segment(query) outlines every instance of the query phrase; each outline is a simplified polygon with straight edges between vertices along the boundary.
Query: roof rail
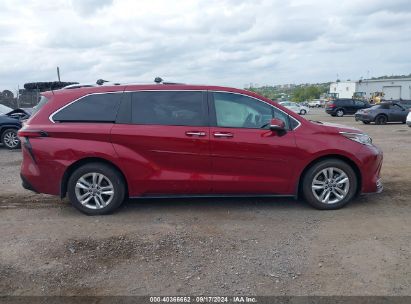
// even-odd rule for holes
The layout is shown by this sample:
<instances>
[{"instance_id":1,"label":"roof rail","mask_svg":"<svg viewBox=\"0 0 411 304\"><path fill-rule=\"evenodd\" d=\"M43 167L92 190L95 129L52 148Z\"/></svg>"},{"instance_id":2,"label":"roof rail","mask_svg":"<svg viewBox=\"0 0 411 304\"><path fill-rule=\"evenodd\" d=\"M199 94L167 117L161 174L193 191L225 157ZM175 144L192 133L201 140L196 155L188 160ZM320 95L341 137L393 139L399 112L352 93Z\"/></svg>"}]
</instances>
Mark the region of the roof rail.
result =
<instances>
[{"instance_id":1,"label":"roof rail","mask_svg":"<svg viewBox=\"0 0 411 304\"><path fill-rule=\"evenodd\" d=\"M171 85L181 85L184 83L170 82L164 82L164 80L160 77L156 77L154 80L154 82L158 84Z\"/></svg>"},{"instance_id":2,"label":"roof rail","mask_svg":"<svg viewBox=\"0 0 411 304\"><path fill-rule=\"evenodd\" d=\"M61 89L74 89L88 87L95 87L109 85L124 85L143 84L148 84L151 82L138 82L120 83L116 82L116 83L111 82L107 80L102 79L98 79L95 83L82 83L70 85L64 87ZM185 83L169 82L164 82L162 78L160 77L156 77L153 81L157 84L172 85L182 85Z\"/></svg>"}]
</instances>

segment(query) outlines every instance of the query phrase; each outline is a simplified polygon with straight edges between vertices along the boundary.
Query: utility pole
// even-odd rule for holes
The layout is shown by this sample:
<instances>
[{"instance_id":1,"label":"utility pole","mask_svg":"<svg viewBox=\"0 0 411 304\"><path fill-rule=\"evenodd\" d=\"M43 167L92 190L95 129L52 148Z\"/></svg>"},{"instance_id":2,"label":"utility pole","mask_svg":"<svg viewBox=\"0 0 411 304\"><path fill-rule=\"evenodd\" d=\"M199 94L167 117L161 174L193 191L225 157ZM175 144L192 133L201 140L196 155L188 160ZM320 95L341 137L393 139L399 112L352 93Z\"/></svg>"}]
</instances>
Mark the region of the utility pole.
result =
<instances>
[{"instance_id":1,"label":"utility pole","mask_svg":"<svg viewBox=\"0 0 411 304\"><path fill-rule=\"evenodd\" d=\"M18 87L16 96L17 108L20 108L19 95L20 97L19 90L19 84Z\"/></svg>"},{"instance_id":2,"label":"utility pole","mask_svg":"<svg viewBox=\"0 0 411 304\"><path fill-rule=\"evenodd\" d=\"M58 65L57 67L57 71L58 81L61 82L60 77L60 71Z\"/></svg>"}]
</instances>

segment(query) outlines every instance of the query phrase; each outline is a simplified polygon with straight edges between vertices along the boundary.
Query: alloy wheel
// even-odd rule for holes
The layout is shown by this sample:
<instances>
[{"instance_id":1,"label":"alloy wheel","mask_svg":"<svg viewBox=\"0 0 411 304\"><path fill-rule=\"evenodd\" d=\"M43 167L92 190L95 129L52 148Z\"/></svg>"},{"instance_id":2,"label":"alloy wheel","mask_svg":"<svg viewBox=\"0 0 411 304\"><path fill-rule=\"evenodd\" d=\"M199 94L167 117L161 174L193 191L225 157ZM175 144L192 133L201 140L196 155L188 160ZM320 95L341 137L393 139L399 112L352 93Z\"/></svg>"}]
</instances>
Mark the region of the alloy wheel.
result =
<instances>
[{"instance_id":1,"label":"alloy wheel","mask_svg":"<svg viewBox=\"0 0 411 304\"><path fill-rule=\"evenodd\" d=\"M77 181L75 188L75 194L78 201L84 206L90 209L100 209L105 207L110 204L113 199L114 195L114 188L112 182L104 175L100 173L92 172L94 173L88 173L80 177Z\"/></svg>"},{"instance_id":2,"label":"alloy wheel","mask_svg":"<svg viewBox=\"0 0 411 304\"><path fill-rule=\"evenodd\" d=\"M18 146L20 142L15 131L7 131L4 135L3 139L3 143L9 148L13 149L17 147Z\"/></svg>"},{"instance_id":3,"label":"alloy wheel","mask_svg":"<svg viewBox=\"0 0 411 304\"><path fill-rule=\"evenodd\" d=\"M311 186L312 192L315 198L320 202L326 204L335 204L341 201L346 197L348 193L350 188L350 184L348 176L343 170L333 167L329 167L322 170L316 174L312 182Z\"/></svg>"}]
</instances>

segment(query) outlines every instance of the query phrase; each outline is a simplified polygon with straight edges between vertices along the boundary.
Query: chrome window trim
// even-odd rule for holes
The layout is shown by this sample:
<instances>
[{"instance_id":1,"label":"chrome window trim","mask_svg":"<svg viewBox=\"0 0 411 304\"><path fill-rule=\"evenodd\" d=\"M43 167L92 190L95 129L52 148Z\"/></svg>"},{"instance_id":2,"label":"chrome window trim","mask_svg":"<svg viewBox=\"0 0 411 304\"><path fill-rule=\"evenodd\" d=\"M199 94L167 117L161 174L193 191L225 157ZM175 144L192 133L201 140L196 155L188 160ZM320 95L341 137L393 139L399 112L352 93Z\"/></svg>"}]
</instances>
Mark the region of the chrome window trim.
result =
<instances>
[{"instance_id":1,"label":"chrome window trim","mask_svg":"<svg viewBox=\"0 0 411 304\"><path fill-rule=\"evenodd\" d=\"M112 94L124 93L124 91L118 91L114 92L100 92L90 93L82 96L74 100L60 108L55 111L51 114L49 115L49 119L52 123L56 123L53 118L53 116L72 104L88 96L95 95Z\"/></svg>"},{"instance_id":2,"label":"chrome window trim","mask_svg":"<svg viewBox=\"0 0 411 304\"><path fill-rule=\"evenodd\" d=\"M53 113L49 115L49 120L53 123L57 123L53 120L53 116L67 107L76 102L88 96L92 95L113 94L123 93L146 92L152 91L157 92L179 92L190 91L207 92L226 93L239 95L254 99L258 101L262 102L270 106L283 113L298 123L298 125L294 128L290 130L294 131L301 126L301 122L297 119L272 104L258 98L248 95L241 93L228 91L210 90L204 89L206 90L180 90L182 89L174 90L150 90L144 89L146 90L134 90L126 91L104 92L100 92L90 93L82 96L74 100L53 112Z\"/></svg>"}]
</instances>

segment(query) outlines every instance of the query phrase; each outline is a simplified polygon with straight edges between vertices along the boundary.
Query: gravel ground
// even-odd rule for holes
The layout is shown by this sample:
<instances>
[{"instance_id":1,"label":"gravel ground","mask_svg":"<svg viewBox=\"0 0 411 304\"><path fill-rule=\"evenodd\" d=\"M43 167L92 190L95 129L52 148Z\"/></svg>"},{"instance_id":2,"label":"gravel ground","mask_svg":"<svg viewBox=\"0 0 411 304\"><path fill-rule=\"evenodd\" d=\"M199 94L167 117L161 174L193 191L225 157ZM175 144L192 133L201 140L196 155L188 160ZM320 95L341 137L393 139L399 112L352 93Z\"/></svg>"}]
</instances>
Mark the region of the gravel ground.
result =
<instances>
[{"instance_id":1,"label":"gravel ground","mask_svg":"<svg viewBox=\"0 0 411 304\"><path fill-rule=\"evenodd\" d=\"M324 114L322 110L315 110L307 118L335 122L358 127L371 135L384 152L385 159L382 173L385 189L382 194L361 197L342 210L334 211L316 211L303 202L290 199L179 199L134 200L127 202L118 212L110 216L90 217L79 213L66 202L54 197L34 194L21 188L19 177L20 151L12 152L0 147L0 276L0 295L231 295L236 294L259 295L411 295L411 265L410 261L411 243L411 196L410 191L411 163L408 159L411 148L411 129L401 123L382 126L357 124L352 117L335 118Z\"/></svg>"}]
</instances>

